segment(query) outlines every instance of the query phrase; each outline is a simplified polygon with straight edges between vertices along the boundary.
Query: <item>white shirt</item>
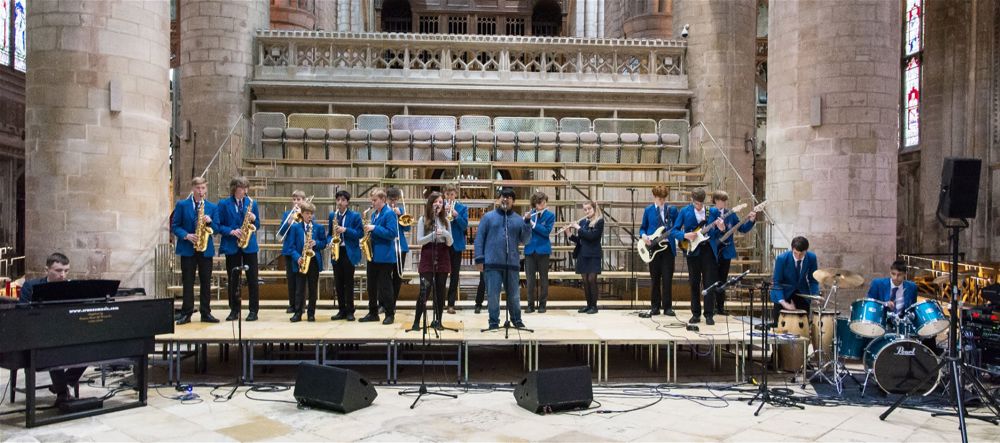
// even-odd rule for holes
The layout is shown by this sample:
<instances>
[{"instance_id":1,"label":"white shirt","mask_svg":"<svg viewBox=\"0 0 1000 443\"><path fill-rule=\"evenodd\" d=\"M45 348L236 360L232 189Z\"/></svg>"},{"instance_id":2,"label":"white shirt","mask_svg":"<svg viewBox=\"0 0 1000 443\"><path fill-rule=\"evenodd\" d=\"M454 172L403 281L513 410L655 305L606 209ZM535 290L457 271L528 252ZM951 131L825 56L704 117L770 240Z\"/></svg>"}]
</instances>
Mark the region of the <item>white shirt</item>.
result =
<instances>
[{"instance_id":1,"label":"white shirt","mask_svg":"<svg viewBox=\"0 0 1000 443\"><path fill-rule=\"evenodd\" d=\"M695 213L697 221L700 223L705 221L706 219L706 209L704 206L700 211L697 209L695 209Z\"/></svg>"}]
</instances>

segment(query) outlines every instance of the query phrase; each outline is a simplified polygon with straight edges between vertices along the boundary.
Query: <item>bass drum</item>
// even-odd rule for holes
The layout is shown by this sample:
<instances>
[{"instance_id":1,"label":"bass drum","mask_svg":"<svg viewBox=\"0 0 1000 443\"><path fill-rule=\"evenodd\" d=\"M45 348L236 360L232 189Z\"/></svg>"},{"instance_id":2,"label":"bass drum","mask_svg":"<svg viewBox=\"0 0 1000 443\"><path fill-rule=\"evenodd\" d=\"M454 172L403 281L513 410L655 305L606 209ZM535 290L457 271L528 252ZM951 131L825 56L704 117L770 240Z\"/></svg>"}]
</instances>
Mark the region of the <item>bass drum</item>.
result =
<instances>
[{"instance_id":1,"label":"bass drum","mask_svg":"<svg viewBox=\"0 0 1000 443\"><path fill-rule=\"evenodd\" d=\"M940 379L940 371L928 378L940 362L934 352L917 341L893 334L887 334L874 340L866 347L864 362L867 369L871 370L877 384L887 392L895 394L905 394L915 389L914 393L926 395L932 392L936 387ZM921 385L924 380L928 381Z\"/></svg>"}]
</instances>

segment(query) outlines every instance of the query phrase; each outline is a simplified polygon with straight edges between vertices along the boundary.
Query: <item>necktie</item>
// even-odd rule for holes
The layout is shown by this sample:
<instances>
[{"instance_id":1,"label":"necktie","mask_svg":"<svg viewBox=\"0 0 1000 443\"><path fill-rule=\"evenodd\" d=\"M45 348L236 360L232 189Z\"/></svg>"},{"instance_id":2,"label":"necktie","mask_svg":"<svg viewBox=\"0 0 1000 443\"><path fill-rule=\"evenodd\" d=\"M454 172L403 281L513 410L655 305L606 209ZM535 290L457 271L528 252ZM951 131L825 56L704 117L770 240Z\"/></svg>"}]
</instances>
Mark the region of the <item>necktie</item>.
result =
<instances>
[{"instance_id":1,"label":"necktie","mask_svg":"<svg viewBox=\"0 0 1000 443\"><path fill-rule=\"evenodd\" d=\"M795 264L796 271L799 276L801 276L801 272L802 272L801 268L802 264L802 260L796 260L796 266Z\"/></svg>"},{"instance_id":2,"label":"necktie","mask_svg":"<svg viewBox=\"0 0 1000 443\"><path fill-rule=\"evenodd\" d=\"M665 208L666 207L662 206L658 209L660 209L659 213L660 212L661 220L665 226L666 224Z\"/></svg>"},{"instance_id":3,"label":"necktie","mask_svg":"<svg viewBox=\"0 0 1000 443\"><path fill-rule=\"evenodd\" d=\"M237 201L238 208L238 212L242 212L242 205L243 201L242 200L238 200L240 201Z\"/></svg>"},{"instance_id":4,"label":"necktie","mask_svg":"<svg viewBox=\"0 0 1000 443\"><path fill-rule=\"evenodd\" d=\"M895 312L898 314L902 309L902 303L897 302L897 295L899 287L892 287L891 292L891 300L892 300L894 304Z\"/></svg>"}]
</instances>

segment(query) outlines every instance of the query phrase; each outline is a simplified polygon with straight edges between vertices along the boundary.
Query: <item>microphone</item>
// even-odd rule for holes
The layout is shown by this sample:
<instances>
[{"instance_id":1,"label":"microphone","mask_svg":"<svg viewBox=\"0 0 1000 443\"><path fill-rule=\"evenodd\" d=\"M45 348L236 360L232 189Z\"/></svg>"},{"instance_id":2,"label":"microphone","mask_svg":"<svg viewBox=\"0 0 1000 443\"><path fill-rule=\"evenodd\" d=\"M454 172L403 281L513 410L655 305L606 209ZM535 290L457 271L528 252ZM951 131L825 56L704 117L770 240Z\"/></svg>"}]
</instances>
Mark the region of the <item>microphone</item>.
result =
<instances>
[{"instance_id":1,"label":"microphone","mask_svg":"<svg viewBox=\"0 0 1000 443\"><path fill-rule=\"evenodd\" d=\"M719 286L721 282L717 281L710 286L702 291L702 296L707 296L707 294L714 290Z\"/></svg>"},{"instance_id":2,"label":"microphone","mask_svg":"<svg viewBox=\"0 0 1000 443\"><path fill-rule=\"evenodd\" d=\"M732 285L737 283L747 276L750 272L750 270L746 270L741 274L733 277L724 283L720 284L721 280L716 282L711 286L703 291L702 296L707 295L711 290L722 291Z\"/></svg>"}]
</instances>

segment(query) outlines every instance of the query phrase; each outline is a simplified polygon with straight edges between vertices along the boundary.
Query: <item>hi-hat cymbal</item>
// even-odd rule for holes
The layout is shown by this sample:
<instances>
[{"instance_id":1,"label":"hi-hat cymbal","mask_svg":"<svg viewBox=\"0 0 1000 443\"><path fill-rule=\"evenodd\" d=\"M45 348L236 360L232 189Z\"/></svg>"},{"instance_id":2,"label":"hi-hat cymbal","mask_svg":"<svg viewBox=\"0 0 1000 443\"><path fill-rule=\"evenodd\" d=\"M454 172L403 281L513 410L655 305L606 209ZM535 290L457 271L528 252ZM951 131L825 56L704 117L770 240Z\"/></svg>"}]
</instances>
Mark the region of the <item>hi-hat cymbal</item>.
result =
<instances>
[{"instance_id":1,"label":"hi-hat cymbal","mask_svg":"<svg viewBox=\"0 0 1000 443\"><path fill-rule=\"evenodd\" d=\"M860 287L864 284L865 280L860 274L846 269L828 268L819 269L813 273L813 277L821 284L828 287L833 286L835 280L838 284L838 288L847 289Z\"/></svg>"}]
</instances>

